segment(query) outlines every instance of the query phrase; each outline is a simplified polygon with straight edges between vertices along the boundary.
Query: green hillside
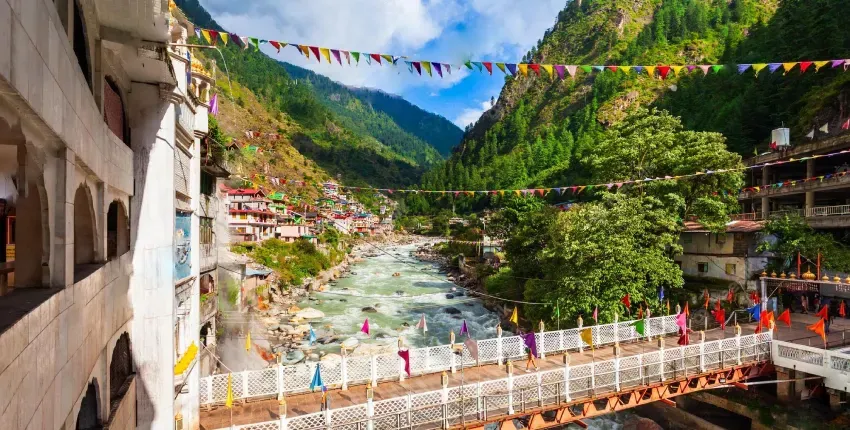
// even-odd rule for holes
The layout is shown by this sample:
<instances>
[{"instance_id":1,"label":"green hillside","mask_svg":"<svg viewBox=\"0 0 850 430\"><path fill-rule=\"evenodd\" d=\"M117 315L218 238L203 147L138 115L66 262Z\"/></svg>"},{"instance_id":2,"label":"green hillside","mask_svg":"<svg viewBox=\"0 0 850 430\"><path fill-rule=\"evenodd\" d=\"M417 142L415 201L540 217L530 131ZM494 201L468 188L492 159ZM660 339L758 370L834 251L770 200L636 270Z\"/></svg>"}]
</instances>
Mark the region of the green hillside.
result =
<instances>
[{"instance_id":1,"label":"green hillside","mask_svg":"<svg viewBox=\"0 0 850 430\"><path fill-rule=\"evenodd\" d=\"M424 175L423 187L442 189L482 189L564 185L593 179L592 165L587 158L606 129L622 120L637 107L660 107L679 117L687 130L721 132L729 149L745 156L767 148L770 130L784 124L791 127L793 139L799 140L816 124L837 121L841 113L846 116L850 82L850 73L826 67L816 74L813 68L802 76L797 69L784 76L781 71L771 74L766 69L756 78L751 70L740 76L732 65L706 77L699 71L663 80L624 72L583 74L560 81L538 77L508 77L497 103L467 132L460 147L447 162ZM664 64L716 64L772 62L850 58L850 28L843 22L850 13L850 2L843 0L574 0L560 12L556 23L521 61L548 64L641 65Z\"/></svg>"},{"instance_id":2,"label":"green hillside","mask_svg":"<svg viewBox=\"0 0 850 430\"><path fill-rule=\"evenodd\" d=\"M414 118L427 117L429 121L440 122L441 118L423 111L408 103L407 108L390 115L372 106L370 101L362 100L345 87L306 70L277 61L260 52L241 49L232 42L220 48L230 79L254 94L263 109L279 121L292 125L277 130L283 139L330 174L340 176L350 184L401 185L416 182L428 166L442 160L442 156L425 140L434 139L433 135L414 129L406 129L396 123L394 118ZM222 29L196 0L177 0L176 3L191 22L203 28ZM207 59L218 60L217 54L205 53ZM244 108L246 101L236 97L235 102ZM438 137L442 139L451 135L450 129ZM457 129L454 144L459 140L460 134ZM287 69L296 74L291 76ZM193 42L199 42L193 35Z\"/></svg>"}]
</instances>

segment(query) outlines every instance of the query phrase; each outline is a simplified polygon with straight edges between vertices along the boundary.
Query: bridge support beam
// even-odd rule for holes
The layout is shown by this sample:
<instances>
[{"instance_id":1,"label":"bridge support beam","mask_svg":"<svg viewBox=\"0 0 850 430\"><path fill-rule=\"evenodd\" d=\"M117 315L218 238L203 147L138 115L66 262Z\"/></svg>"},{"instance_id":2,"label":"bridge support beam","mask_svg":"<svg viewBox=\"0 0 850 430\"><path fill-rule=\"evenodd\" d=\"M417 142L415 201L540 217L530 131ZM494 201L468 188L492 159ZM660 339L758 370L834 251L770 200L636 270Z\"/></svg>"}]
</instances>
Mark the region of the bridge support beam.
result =
<instances>
[{"instance_id":1,"label":"bridge support beam","mask_svg":"<svg viewBox=\"0 0 850 430\"><path fill-rule=\"evenodd\" d=\"M842 394L840 391L833 389L826 389L829 397L829 404L831 409L835 412L839 412L842 408L842 402L841 400Z\"/></svg>"}]
</instances>

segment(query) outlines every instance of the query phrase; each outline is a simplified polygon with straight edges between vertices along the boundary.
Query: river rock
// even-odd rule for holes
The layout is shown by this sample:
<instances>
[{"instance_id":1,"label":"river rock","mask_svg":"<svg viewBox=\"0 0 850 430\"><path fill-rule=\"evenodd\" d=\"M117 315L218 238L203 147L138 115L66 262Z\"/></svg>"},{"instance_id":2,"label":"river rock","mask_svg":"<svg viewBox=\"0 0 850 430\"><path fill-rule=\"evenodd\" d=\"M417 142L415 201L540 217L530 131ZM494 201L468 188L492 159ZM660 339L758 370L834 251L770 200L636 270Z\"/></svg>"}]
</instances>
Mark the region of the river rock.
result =
<instances>
[{"instance_id":1,"label":"river rock","mask_svg":"<svg viewBox=\"0 0 850 430\"><path fill-rule=\"evenodd\" d=\"M296 317L304 319L309 319L324 318L325 314L318 310L311 308L306 308L296 313Z\"/></svg>"},{"instance_id":2,"label":"river rock","mask_svg":"<svg viewBox=\"0 0 850 430\"><path fill-rule=\"evenodd\" d=\"M341 343L341 346L347 349L353 349L358 347L360 343L359 340L353 337L350 337Z\"/></svg>"},{"instance_id":3,"label":"river rock","mask_svg":"<svg viewBox=\"0 0 850 430\"><path fill-rule=\"evenodd\" d=\"M361 312L368 313L377 313L377 311L374 307L370 307L368 306L361 309Z\"/></svg>"},{"instance_id":4,"label":"river rock","mask_svg":"<svg viewBox=\"0 0 850 430\"><path fill-rule=\"evenodd\" d=\"M452 294L447 294L445 295L446 299L453 299L454 297L454 295Z\"/></svg>"},{"instance_id":5,"label":"river rock","mask_svg":"<svg viewBox=\"0 0 850 430\"><path fill-rule=\"evenodd\" d=\"M403 296L404 295L404 291L400 290L396 290L398 291L395 291L395 294L399 296Z\"/></svg>"},{"instance_id":6,"label":"river rock","mask_svg":"<svg viewBox=\"0 0 850 430\"><path fill-rule=\"evenodd\" d=\"M324 337L318 340L319 343L323 345L327 345L328 344L337 342L339 339L339 337L335 335L329 335L331 336Z\"/></svg>"},{"instance_id":7,"label":"river rock","mask_svg":"<svg viewBox=\"0 0 850 430\"><path fill-rule=\"evenodd\" d=\"M664 430L661 426L651 419L635 416L629 418L625 421L623 426L623 430Z\"/></svg>"},{"instance_id":8,"label":"river rock","mask_svg":"<svg viewBox=\"0 0 850 430\"><path fill-rule=\"evenodd\" d=\"M457 315L461 314L461 311L454 307L445 307L447 308L443 308L443 312L444 312L450 315Z\"/></svg>"},{"instance_id":9,"label":"river rock","mask_svg":"<svg viewBox=\"0 0 850 430\"><path fill-rule=\"evenodd\" d=\"M336 364L341 363L342 359L342 356L338 354L330 353L323 356L320 361L326 363L328 363L332 365Z\"/></svg>"},{"instance_id":10,"label":"river rock","mask_svg":"<svg viewBox=\"0 0 850 430\"><path fill-rule=\"evenodd\" d=\"M284 365L291 365L296 364L304 360L305 356L304 352L299 350L293 350L288 352L285 356L281 358L281 363Z\"/></svg>"},{"instance_id":11,"label":"river rock","mask_svg":"<svg viewBox=\"0 0 850 430\"><path fill-rule=\"evenodd\" d=\"M267 329L271 331L275 331L279 330L279 325L277 324L271 324L267 326Z\"/></svg>"}]
</instances>

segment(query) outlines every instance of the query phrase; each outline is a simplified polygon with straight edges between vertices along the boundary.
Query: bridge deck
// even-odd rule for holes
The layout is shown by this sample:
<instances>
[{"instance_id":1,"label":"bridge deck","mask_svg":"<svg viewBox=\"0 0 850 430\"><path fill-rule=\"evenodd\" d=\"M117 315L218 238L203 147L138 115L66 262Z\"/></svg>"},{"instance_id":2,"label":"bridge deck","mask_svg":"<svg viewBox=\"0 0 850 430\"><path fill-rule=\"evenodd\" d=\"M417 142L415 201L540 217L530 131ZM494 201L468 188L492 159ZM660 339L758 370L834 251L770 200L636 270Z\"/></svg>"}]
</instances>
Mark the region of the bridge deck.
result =
<instances>
[{"instance_id":1,"label":"bridge deck","mask_svg":"<svg viewBox=\"0 0 850 430\"><path fill-rule=\"evenodd\" d=\"M427 392L441 388L441 375L436 373L411 377L402 382L396 381L381 382L374 390L374 401L406 396L408 393ZM278 419L278 401L273 399L250 401L243 404L234 404L232 412L232 424L241 425ZM819 346L820 339L809 339L813 333L804 327L817 321L813 315L792 314L792 328L782 325L774 333L775 339ZM449 387L460 386L462 377L465 385L505 377L505 367L492 364L468 368L449 375ZM286 396L288 416L293 417L320 412L321 392L292 395ZM332 389L328 391L331 409L336 409L366 403L366 385L355 385L346 390ZM208 430L230 427L231 423L231 411L223 406L201 413L200 428ZM574 352L569 353L572 365L611 359L614 355L612 346L606 346L594 351L587 349L582 353ZM654 340L625 343L621 344L622 356L629 356L658 350L658 341ZM850 320L835 319L829 339L830 343L837 343L843 340L843 330L850 330ZM563 353L537 360L541 371L563 368ZM734 337L734 327L728 327L724 332L718 329L706 332L706 341L716 340ZM525 374L525 361L514 361L515 375ZM755 327L754 323L742 324L742 334L752 334ZM677 336L666 336L666 347L676 347ZM691 338L692 343L698 343L696 332Z\"/></svg>"}]
</instances>

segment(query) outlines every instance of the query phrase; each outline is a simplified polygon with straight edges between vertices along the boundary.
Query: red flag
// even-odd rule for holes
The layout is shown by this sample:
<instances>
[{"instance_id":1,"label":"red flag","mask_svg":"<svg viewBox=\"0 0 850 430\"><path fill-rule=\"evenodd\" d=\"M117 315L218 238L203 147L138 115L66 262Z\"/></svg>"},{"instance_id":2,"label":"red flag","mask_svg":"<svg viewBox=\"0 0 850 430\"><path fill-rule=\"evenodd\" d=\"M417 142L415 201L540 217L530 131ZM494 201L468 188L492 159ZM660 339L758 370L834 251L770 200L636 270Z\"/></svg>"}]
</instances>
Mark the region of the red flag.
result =
<instances>
[{"instance_id":1,"label":"red flag","mask_svg":"<svg viewBox=\"0 0 850 430\"><path fill-rule=\"evenodd\" d=\"M821 336L825 344L826 342L825 323L824 319L820 319L817 323L807 326L807 330L810 330Z\"/></svg>"},{"instance_id":2,"label":"red flag","mask_svg":"<svg viewBox=\"0 0 850 430\"><path fill-rule=\"evenodd\" d=\"M539 76L540 74L539 69L540 71L540 65L538 64L528 64L528 67L532 70Z\"/></svg>"},{"instance_id":3,"label":"red flag","mask_svg":"<svg viewBox=\"0 0 850 430\"><path fill-rule=\"evenodd\" d=\"M658 66L657 70L662 78L662 79L666 79L671 69L670 66Z\"/></svg>"},{"instance_id":4,"label":"red flag","mask_svg":"<svg viewBox=\"0 0 850 430\"><path fill-rule=\"evenodd\" d=\"M850 119L848 119L842 124L841 129L846 130L850 129Z\"/></svg>"},{"instance_id":5,"label":"red flag","mask_svg":"<svg viewBox=\"0 0 850 430\"><path fill-rule=\"evenodd\" d=\"M844 300L841 300L840 303L838 312L841 317L846 317L846 311L845 304Z\"/></svg>"},{"instance_id":6,"label":"red flag","mask_svg":"<svg viewBox=\"0 0 850 430\"><path fill-rule=\"evenodd\" d=\"M754 334L758 334L762 332L762 324L760 323L756 325L754 332Z\"/></svg>"},{"instance_id":7,"label":"red flag","mask_svg":"<svg viewBox=\"0 0 850 430\"><path fill-rule=\"evenodd\" d=\"M721 308L717 308L714 312L713 311L715 320L720 324L721 328L721 330L725 330L725 322L726 318L725 314L725 310Z\"/></svg>"},{"instance_id":8,"label":"red flag","mask_svg":"<svg viewBox=\"0 0 850 430\"><path fill-rule=\"evenodd\" d=\"M492 74L492 62L481 62L488 71L491 76Z\"/></svg>"},{"instance_id":9,"label":"red flag","mask_svg":"<svg viewBox=\"0 0 850 430\"><path fill-rule=\"evenodd\" d=\"M715 303L715 310L719 311L720 309L721 311L722 307L720 300L717 300Z\"/></svg>"},{"instance_id":10,"label":"red flag","mask_svg":"<svg viewBox=\"0 0 850 430\"><path fill-rule=\"evenodd\" d=\"M692 331L690 329L680 330L681 335L677 343L681 346L685 346L689 345L689 335Z\"/></svg>"},{"instance_id":11,"label":"red flag","mask_svg":"<svg viewBox=\"0 0 850 430\"><path fill-rule=\"evenodd\" d=\"M803 61L801 62L800 63L801 73L805 73L805 71L814 63L811 61Z\"/></svg>"},{"instance_id":12,"label":"red flag","mask_svg":"<svg viewBox=\"0 0 850 430\"><path fill-rule=\"evenodd\" d=\"M734 299L734 292L733 288L730 288L727 294L727 301L731 303Z\"/></svg>"},{"instance_id":13,"label":"red flag","mask_svg":"<svg viewBox=\"0 0 850 430\"><path fill-rule=\"evenodd\" d=\"M280 52L280 46L279 42L271 40L268 42L274 47L275 47L278 53Z\"/></svg>"},{"instance_id":14,"label":"red flag","mask_svg":"<svg viewBox=\"0 0 850 430\"><path fill-rule=\"evenodd\" d=\"M791 327L790 310L791 309L785 309L785 310L777 319L777 321L783 322L789 327Z\"/></svg>"},{"instance_id":15,"label":"red flag","mask_svg":"<svg viewBox=\"0 0 850 430\"><path fill-rule=\"evenodd\" d=\"M313 46L309 46L310 51L311 51L318 62L321 62L321 58L320 54L319 47Z\"/></svg>"},{"instance_id":16,"label":"red flag","mask_svg":"<svg viewBox=\"0 0 850 430\"><path fill-rule=\"evenodd\" d=\"M630 302L630 298L629 294L626 294L621 300L621 301L625 306L628 309L626 310L630 309L631 304Z\"/></svg>"},{"instance_id":17,"label":"red flag","mask_svg":"<svg viewBox=\"0 0 850 430\"><path fill-rule=\"evenodd\" d=\"M378 54L373 54L375 53L371 54L370 53L370 57L376 61L377 61L380 66L381 64L381 56Z\"/></svg>"},{"instance_id":18,"label":"red flag","mask_svg":"<svg viewBox=\"0 0 850 430\"><path fill-rule=\"evenodd\" d=\"M616 72L618 68L617 67L616 65L610 65L605 67L607 68L613 72Z\"/></svg>"},{"instance_id":19,"label":"red flag","mask_svg":"<svg viewBox=\"0 0 850 430\"><path fill-rule=\"evenodd\" d=\"M219 37L219 32L214 30L208 30L212 44L213 45L215 46Z\"/></svg>"},{"instance_id":20,"label":"red flag","mask_svg":"<svg viewBox=\"0 0 850 430\"><path fill-rule=\"evenodd\" d=\"M828 319L828 308L825 304L821 309L821 310L816 313L815 316L816 316L823 319Z\"/></svg>"}]
</instances>

